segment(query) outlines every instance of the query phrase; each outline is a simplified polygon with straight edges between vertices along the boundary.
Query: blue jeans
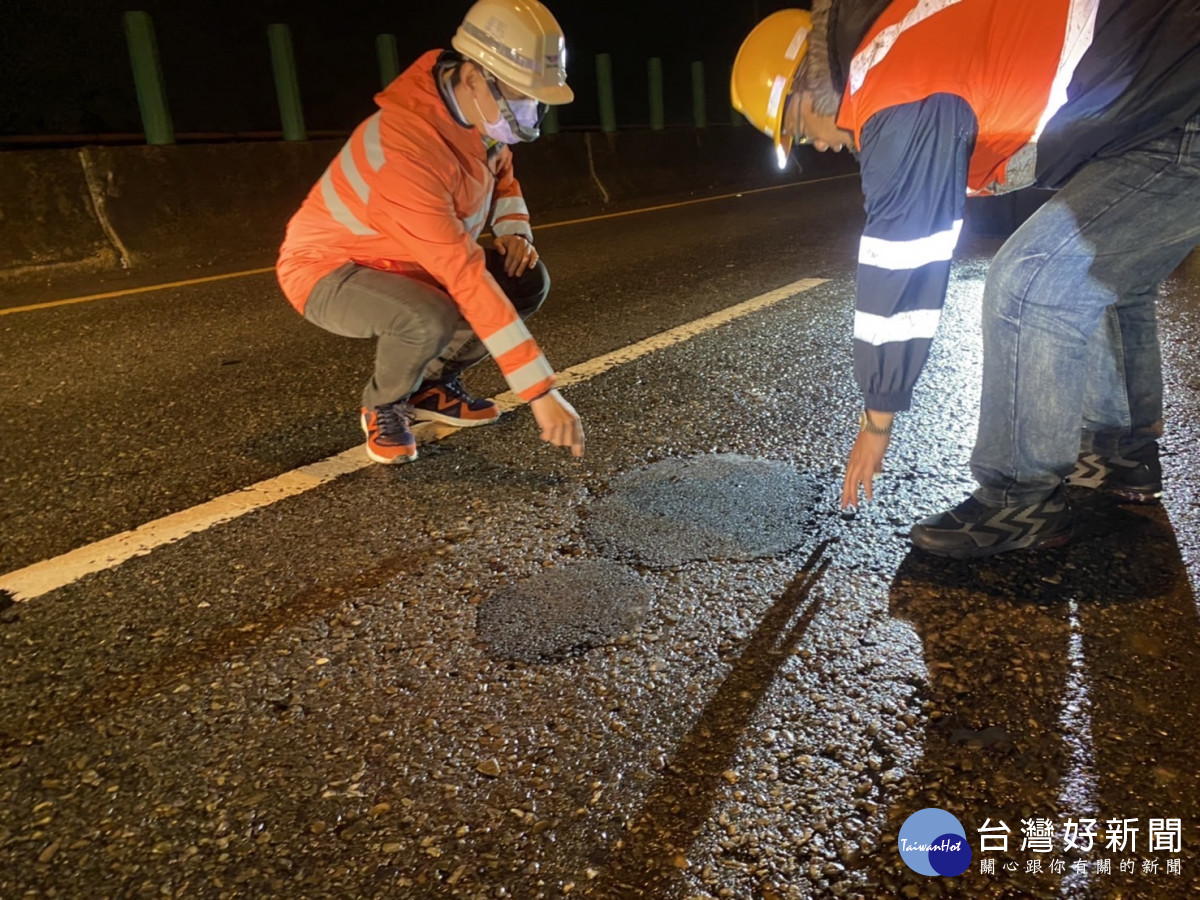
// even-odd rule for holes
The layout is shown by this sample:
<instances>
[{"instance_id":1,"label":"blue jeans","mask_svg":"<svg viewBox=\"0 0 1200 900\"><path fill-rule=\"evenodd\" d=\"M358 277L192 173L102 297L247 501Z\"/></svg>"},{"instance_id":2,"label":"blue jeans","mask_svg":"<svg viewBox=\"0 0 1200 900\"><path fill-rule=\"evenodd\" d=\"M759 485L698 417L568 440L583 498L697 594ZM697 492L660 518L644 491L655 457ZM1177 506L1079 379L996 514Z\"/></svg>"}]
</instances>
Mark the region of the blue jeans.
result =
<instances>
[{"instance_id":1,"label":"blue jeans","mask_svg":"<svg viewBox=\"0 0 1200 900\"><path fill-rule=\"evenodd\" d=\"M1181 128L1123 154L1089 163L1012 235L994 259L986 283L983 305L983 378L979 429L971 463L979 501L991 506L1024 506L1049 498L1072 468L1081 448L1081 429L1097 453L1112 455L1136 451L1161 435L1163 406L1161 364L1155 309L1159 285L1200 241L1200 115Z\"/></svg>"}]
</instances>

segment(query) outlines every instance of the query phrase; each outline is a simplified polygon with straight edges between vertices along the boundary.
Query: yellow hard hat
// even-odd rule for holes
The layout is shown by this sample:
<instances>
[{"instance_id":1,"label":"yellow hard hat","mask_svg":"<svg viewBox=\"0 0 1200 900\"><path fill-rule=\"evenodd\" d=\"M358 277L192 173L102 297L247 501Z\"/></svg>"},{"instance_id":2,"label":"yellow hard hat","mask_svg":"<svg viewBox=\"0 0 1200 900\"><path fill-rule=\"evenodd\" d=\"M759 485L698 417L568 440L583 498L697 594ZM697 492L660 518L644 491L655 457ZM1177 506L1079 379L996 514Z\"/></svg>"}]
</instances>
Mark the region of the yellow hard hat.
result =
<instances>
[{"instance_id":1,"label":"yellow hard hat","mask_svg":"<svg viewBox=\"0 0 1200 900\"><path fill-rule=\"evenodd\" d=\"M477 0L467 12L452 41L452 46L465 57L476 62L502 82L545 104L558 106L573 101L573 92L566 82L566 51L563 33L556 19L544 5L536 0Z\"/></svg>"},{"instance_id":2,"label":"yellow hard hat","mask_svg":"<svg viewBox=\"0 0 1200 900\"><path fill-rule=\"evenodd\" d=\"M785 166L793 141L792 135L781 134L786 101L789 89L808 51L808 36L812 29L812 18L808 10L786 9L774 13L761 21L743 41L734 64L731 79L731 100L733 107L741 113L759 130L773 139L780 168Z\"/></svg>"}]
</instances>

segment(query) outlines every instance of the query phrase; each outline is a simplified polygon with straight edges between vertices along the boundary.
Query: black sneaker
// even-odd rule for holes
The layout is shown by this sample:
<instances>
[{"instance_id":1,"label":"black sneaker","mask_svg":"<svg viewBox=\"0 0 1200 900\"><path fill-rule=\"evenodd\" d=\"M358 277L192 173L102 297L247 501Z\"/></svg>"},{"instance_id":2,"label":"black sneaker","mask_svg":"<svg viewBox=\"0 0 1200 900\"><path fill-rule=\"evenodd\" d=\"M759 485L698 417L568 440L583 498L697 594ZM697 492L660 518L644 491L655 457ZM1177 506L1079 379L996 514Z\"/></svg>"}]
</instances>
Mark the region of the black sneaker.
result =
<instances>
[{"instance_id":1,"label":"black sneaker","mask_svg":"<svg viewBox=\"0 0 1200 900\"><path fill-rule=\"evenodd\" d=\"M1058 491L1045 501L1025 507L988 507L971 497L950 510L923 520L912 527L910 536L914 545L931 554L959 559L981 558L1013 550L1059 546L1069 541L1073 535L1071 509Z\"/></svg>"},{"instance_id":2,"label":"black sneaker","mask_svg":"<svg viewBox=\"0 0 1200 900\"><path fill-rule=\"evenodd\" d=\"M1162 473L1157 442L1153 442L1126 457L1103 457L1093 453L1081 453L1074 469L1067 479L1067 484L1072 486L1099 490L1112 495L1123 502L1146 505L1158 503L1162 495Z\"/></svg>"}]
</instances>

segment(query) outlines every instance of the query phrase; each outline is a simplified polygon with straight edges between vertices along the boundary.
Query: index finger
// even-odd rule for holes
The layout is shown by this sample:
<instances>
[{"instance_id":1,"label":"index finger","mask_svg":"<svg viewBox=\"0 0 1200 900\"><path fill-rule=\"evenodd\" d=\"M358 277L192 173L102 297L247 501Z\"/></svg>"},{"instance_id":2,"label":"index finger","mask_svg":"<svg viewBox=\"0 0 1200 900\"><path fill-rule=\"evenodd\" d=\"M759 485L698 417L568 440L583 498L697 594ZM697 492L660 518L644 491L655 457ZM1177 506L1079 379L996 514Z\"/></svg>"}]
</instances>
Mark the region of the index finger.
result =
<instances>
[{"instance_id":1,"label":"index finger","mask_svg":"<svg viewBox=\"0 0 1200 900\"><path fill-rule=\"evenodd\" d=\"M842 509L857 505L858 494L857 485L852 485L846 480L843 485L840 505Z\"/></svg>"},{"instance_id":2,"label":"index finger","mask_svg":"<svg viewBox=\"0 0 1200 900\"><path fill-rule=\"evenodd\" d=\"M843 481L843 487L841 497L841 508L844 509L848 507L857 505L858 497L858 485L857 481L854 477L851 467L847 466Z\"/></svg>"}]
</instances>

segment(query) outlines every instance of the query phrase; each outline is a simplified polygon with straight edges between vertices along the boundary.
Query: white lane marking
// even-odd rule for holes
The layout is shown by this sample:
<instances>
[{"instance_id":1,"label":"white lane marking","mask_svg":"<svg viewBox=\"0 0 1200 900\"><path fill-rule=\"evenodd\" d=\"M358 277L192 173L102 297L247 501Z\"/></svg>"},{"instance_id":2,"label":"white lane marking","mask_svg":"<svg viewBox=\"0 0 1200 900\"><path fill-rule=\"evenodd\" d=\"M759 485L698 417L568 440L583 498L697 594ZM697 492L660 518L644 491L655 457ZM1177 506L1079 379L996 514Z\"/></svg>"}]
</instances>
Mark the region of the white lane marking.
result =
<instances>
[{"instance_id":1,"label":"white lane marking","mask_svg":"<svg viewBox=\"0 0 1200 900\"><path fill-rule=\"evenodd\" d=\"M558 374L556 380L557 387L564 387L588 380L615 367L699 335L754 312L768 307L826 283L828 279L813 278L798 281L686 324L677 327L570 368ZM494 398L503 409L514 408L523 403L511 391Z\"/></svg>"},{"instance_id":2,"label":"white lane marking","mask_svg":"<svg viewBox=\"0 0 1200 900\"><path fill-rule=\"evenodd\" d=\"M360 445L324 460L250 486L55 557L0 576L0 590L8 591L15 601L28 601L70 584L87 575L110 569L124 562L292 496L296 496L342 476L374 465L365 455ZM564 370L557 374L557 386L562 388L587 381L611 369L669 347L824 284L828 279L804 279ZM419 443L433 443L459 430L452 426L424 423L413 428ZM515 410L526 402L510 391L493 398L503 411Z\"/></svg>"}]
</instances>

